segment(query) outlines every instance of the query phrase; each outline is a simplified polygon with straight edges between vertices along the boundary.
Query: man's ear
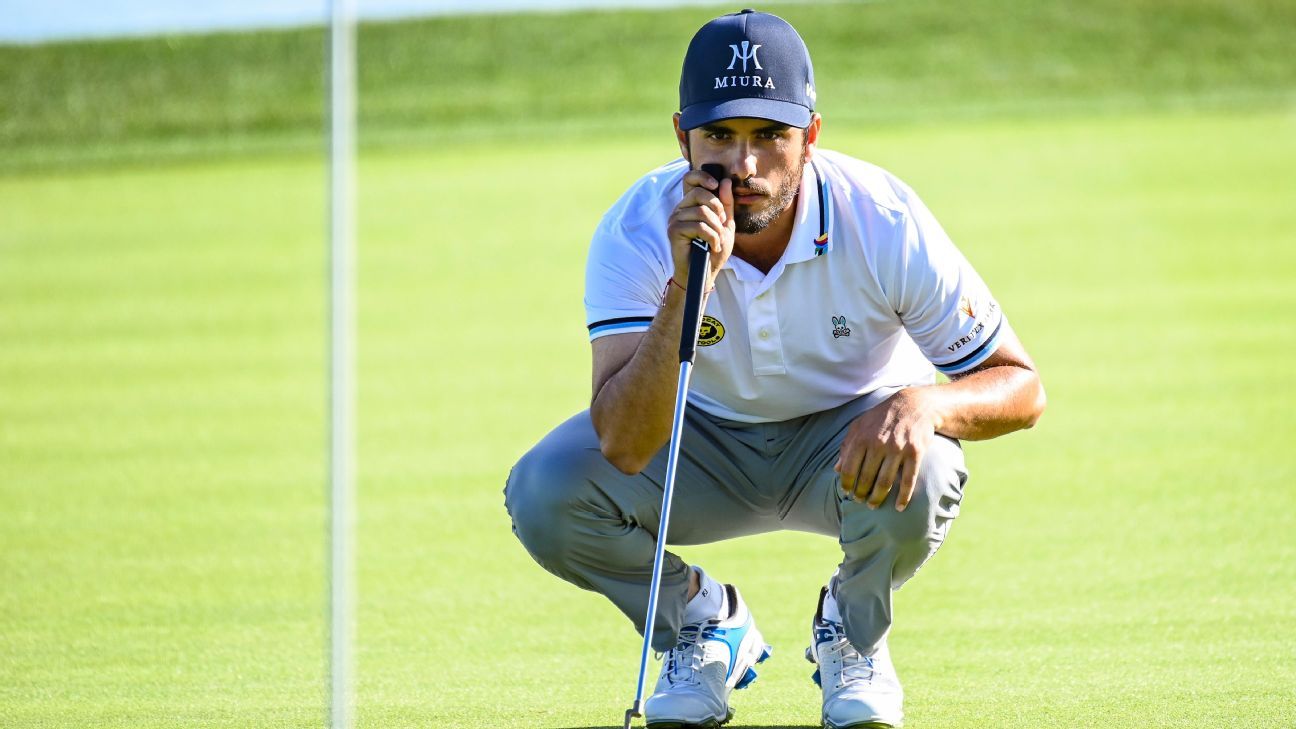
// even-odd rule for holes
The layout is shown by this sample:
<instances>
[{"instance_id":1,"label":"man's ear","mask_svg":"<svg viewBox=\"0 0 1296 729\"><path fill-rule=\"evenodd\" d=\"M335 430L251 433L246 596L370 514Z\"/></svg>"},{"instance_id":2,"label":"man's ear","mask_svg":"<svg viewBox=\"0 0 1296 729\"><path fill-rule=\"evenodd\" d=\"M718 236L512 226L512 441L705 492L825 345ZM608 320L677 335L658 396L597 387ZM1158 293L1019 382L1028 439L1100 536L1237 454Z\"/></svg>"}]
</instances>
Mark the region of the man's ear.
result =
<instances>
[{"instance_id":1,"label":"man's ear","mask_svg":"<svg viewBox=\"0 0 1296 729\"><path fill-rule=\"evenodd\" d=\"M821 128L822 118L820 114L816 113L812 113L810 124L804 129L806 146L804 162L809 162L813 157L819 138Z\"/></svg>"},{"instance_id":2,"label":"man's ear","mask_svg":"<svg viewBox=\"0 0 1296 729\"><path fill-rule=\"evenodd\" d=\"M688 133L680 128L681 113L677 112L673 116L673 124L682 157L687 161L691 162L689 146Z\"/></svg>"}]
</instances>

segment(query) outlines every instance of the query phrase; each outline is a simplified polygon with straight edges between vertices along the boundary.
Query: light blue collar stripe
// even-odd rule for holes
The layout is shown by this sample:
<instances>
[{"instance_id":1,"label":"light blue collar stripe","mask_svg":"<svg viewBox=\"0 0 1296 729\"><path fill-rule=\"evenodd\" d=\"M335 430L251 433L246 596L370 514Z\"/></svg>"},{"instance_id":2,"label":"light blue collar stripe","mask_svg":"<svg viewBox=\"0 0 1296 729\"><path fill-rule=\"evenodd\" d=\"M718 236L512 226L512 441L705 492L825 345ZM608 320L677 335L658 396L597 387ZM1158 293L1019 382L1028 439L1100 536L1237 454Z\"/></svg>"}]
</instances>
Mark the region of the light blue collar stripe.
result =
<instances>
[{"instance_id":1,"label":"light blue collar stripe","mask_svg":"<svg viewBox=\"0 0 1296 729\"><path fill-rule=\"evenodd\" d=\"M831 231L834 214L834 207L827 176L821 177L821 185L820 192L821 198L824 202L825 218L822 224L822 233L831 236Z\"/></svg>"},{"instance_id":2,"label":"light blue collar stripe","mask_svg":"<svg viewBox=\"0 0 1296 729\"><path fill-rule=\"evenodd\" d=\"M819 256L830 250L830 232L832 208L832 201L827 178L821 174L816 164L811 160L811 166L817 182L819 202L820 231L814 242L814 255Z\"/></svg>"}]
</instances>

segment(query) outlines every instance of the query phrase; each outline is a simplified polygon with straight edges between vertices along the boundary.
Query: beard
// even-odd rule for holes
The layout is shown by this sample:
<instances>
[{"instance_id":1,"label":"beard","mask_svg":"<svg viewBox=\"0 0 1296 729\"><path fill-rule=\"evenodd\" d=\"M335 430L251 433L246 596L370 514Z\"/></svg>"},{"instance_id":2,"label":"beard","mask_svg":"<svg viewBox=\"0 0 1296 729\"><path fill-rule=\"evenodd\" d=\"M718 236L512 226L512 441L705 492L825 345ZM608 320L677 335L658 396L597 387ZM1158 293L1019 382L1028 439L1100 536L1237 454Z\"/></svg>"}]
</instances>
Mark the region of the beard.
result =
<instances>
[{"instance_id":1,"label":"beard","mask_svg":"<svg viewBox=\"0 0 1296 729\"><path fill-rule=\"evenodd\" d=\"M749 235L761 232L776 220L791 207L799 191L805 162L800 162L797 167L770 196L769 204L764 209L754 210L751 206L741 205L735 206L735 227L738 234ZM753 189L748 185L735 180L734 189Z\"/></svg>"}]
</instances>

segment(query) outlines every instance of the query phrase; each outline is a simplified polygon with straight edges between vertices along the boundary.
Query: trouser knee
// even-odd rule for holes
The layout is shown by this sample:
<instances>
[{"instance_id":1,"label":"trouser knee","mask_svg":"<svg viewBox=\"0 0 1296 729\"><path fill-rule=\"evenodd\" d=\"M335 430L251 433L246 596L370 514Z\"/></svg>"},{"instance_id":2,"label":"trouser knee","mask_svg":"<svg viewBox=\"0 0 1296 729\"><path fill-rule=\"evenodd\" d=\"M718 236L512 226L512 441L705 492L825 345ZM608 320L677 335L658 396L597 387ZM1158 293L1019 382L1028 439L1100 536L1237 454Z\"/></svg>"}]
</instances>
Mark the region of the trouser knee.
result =
<instances>
[{"instance_id":1,"label":"trouser knee","mask_svg":"<svg viewBox=\"0 0 1296 729\"><path fill-rule=\"evenodd\" d=\"M892 489L885 503L876 510L869 509L865 503L848 500L842 500L842 525L841 542L848 561L852 557L867 557L879 551L891 552L900 562L895 571L900 583L908 576L905 563L916 557L920 562L943 541L949 523L957 516L963 487L967 477L961 450L956 442L939 436L924 456L919 470L911 499L904 512L895 509L896 487Z\"/></svg>"},{"instance_id":2,"label":"trouser knee","mask_svg":"<svg viewBox=\"0 0 1296 729\"><path fill-rule=\"evenodd\" d=\"M519 460L510 473L505 488L505 506L512 520L513 532L535 560L551 571L560 572L571 549L576 517L583 491L588 485L589 460L592 456L602 459L601 454L581 449L564 449L543 441Z\"/></svg>"},{"instance_id":3,"label":"trouser knee","mask_svg":"<svg viewBox=\"0 0 1296 729\"><path fill-rule=\"evenodd\" d=\"M895 510L895 489L882 506L873 511L861 502L842 500L842 530L840 540L844 557L836 587L847 635L860 650L868 650L884 637L891 623L891 591L904 583L932 556L944 541L950 524L957 515L967 474L960 448L956 442L939 436L925 455L920 467L911 501L903 512Z\"/></svg>"}]
</instances>

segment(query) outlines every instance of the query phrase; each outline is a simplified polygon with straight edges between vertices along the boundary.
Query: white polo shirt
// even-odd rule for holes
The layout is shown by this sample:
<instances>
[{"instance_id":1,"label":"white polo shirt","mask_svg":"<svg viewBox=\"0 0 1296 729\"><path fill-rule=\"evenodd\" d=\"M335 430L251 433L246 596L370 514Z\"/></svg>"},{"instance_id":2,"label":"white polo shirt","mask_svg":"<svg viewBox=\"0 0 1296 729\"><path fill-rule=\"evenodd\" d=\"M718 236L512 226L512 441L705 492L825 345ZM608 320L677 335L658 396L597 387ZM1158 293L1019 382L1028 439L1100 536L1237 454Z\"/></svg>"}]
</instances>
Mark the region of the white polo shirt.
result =
<instances>
[{"instance_id":1,"label":"white polo shirt","mask_svg":"<svg viewBox=\"0 0 1296 729\"><path fill-rule=\"evenodd\" d=\"M821 149L804 173L788 249L767 275L733 255L721 271L706 305L689 401L715 417L746 422L781 421L833 408L874 390L934 382L934 370L953 375L978 366L996 349L1005 317L987 287L912 190L880 167ZM674 265L666 232L669 216L681 199L686 162L682 158L648 173L630 188L604 216L593 237L587 264L585 305L590 338L647 330L660 306Z\"/></svg>"}]
</instances>

